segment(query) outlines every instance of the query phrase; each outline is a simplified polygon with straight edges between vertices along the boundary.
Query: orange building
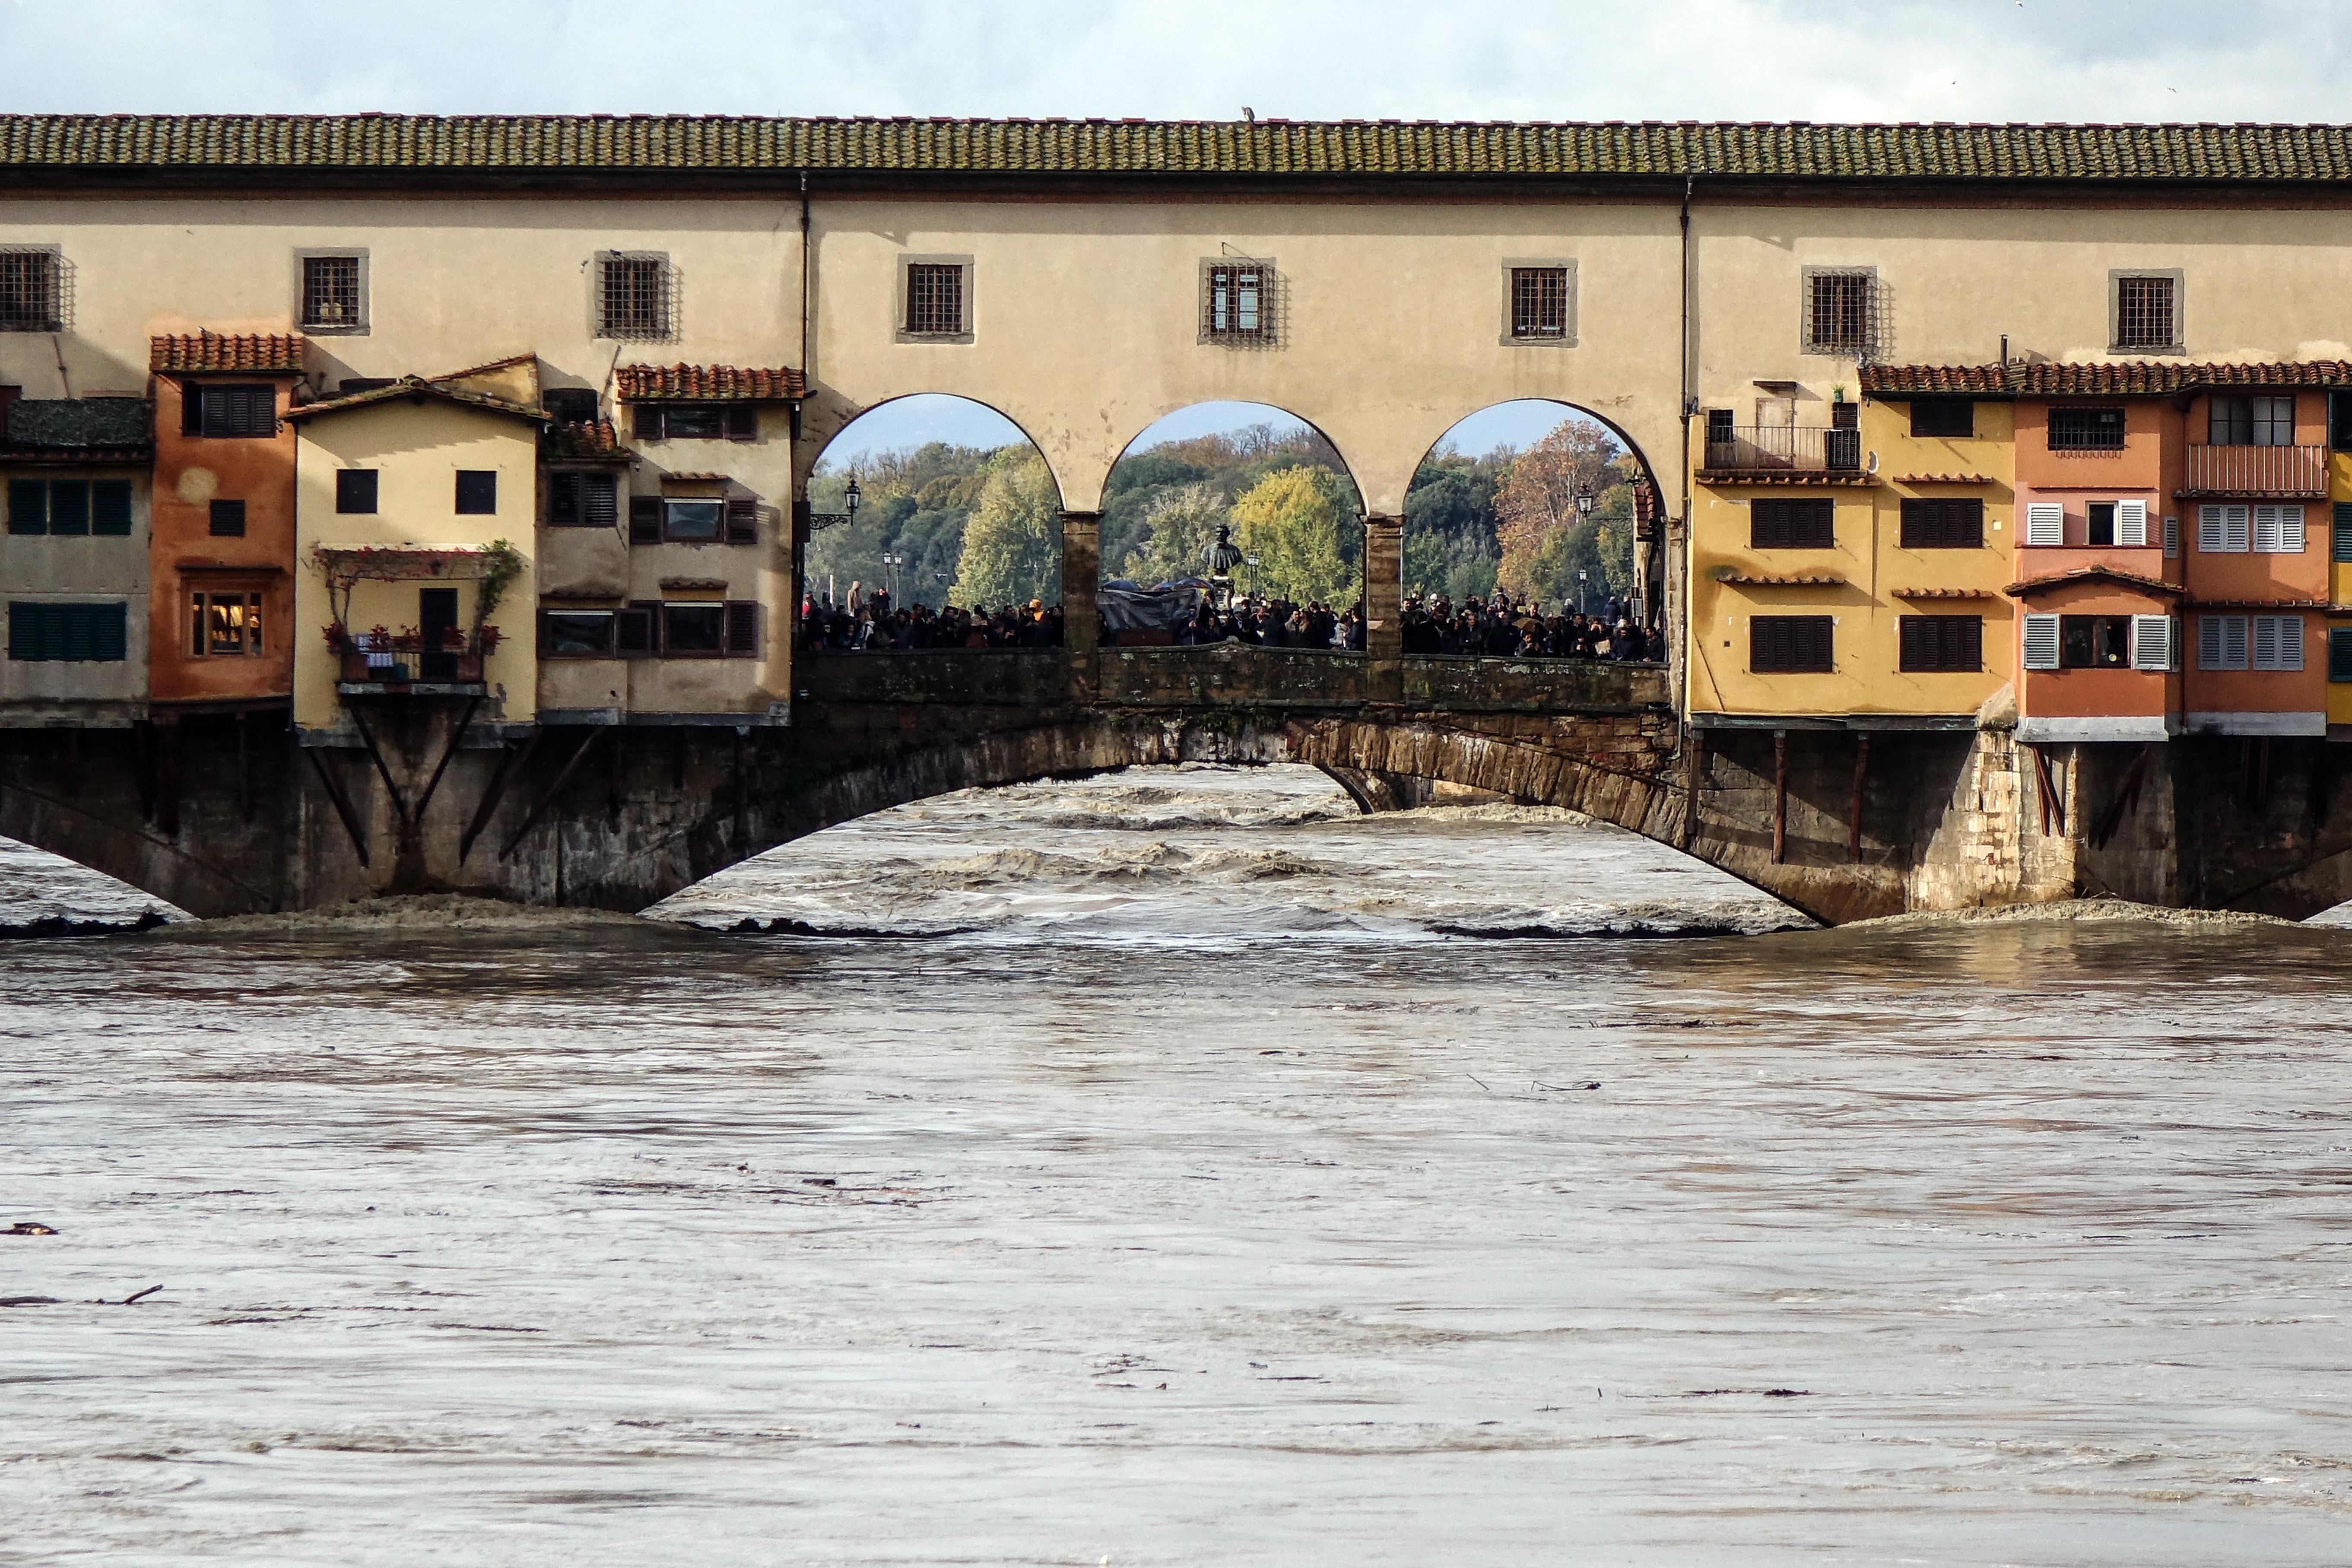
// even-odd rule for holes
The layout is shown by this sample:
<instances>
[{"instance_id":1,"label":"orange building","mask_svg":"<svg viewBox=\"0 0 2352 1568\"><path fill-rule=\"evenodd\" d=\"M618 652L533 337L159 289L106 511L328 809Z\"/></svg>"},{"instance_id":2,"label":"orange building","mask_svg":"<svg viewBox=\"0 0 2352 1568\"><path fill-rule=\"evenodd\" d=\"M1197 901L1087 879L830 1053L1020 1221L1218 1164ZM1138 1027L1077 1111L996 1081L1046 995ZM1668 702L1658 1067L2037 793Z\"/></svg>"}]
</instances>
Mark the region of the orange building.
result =
<instances>
[{"instance_id":1,"label":"orange building","mask_svg":"<svg viewBox=\"0 0 2352 1568\"><path fill-rule=\"evenodd\" d=\"M304 340L298 335L197 333L151 339L155 423L149 639L151 696L155 710L233 711L291 702L296 437L283 419L303 371Z\"/></svg>"}]
</instances>

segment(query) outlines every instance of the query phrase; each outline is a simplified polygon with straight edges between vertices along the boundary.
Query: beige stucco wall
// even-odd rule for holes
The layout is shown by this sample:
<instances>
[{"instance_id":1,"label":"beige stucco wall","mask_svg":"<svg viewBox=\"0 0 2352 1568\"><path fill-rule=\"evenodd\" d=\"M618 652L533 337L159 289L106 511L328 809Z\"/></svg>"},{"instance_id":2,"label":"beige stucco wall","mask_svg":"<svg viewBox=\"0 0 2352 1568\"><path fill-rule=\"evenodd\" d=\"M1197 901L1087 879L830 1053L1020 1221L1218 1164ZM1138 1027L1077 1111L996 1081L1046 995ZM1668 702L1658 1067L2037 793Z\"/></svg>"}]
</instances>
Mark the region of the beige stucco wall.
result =
<instances>
[{"instance_id":1,"label":"beige stucco wall","mask_svg":"<svg viewBox=\"0 0 2352 1568\"><path fill-rule=\"evenodd\" d=\"M815 208L815 374L826 395L808 421L809 451L862 409L910 392L954 393L991 405L1021 425L1046 455L1071 510L1097 510L1110 466L1135 437L1162 415L1206 399L1267 403L1311 422L1336 444L1373 512L1397 514L1420 458L1461 417L1508 398L1548 397L1579 403L1617 424L1670 476L1679 461L1676 214L1672 206L1584 203L831 200ZM1233 347L1199 342L1202 262L1242 256L1273 260L1280 280L1278 347ZM971 258L971 342L898 342L900 258ZM1505 262L1511 259L1574 261L1577 268L1576 344L1507 345Z\"/></svg>"},{"instance_id":2,"label":"beige stucco wall","mask_svg":"<svg viewBox=\"0 0 2352 1568\"><path fill-rule=\"evenodd\" d=\"M333 729L343 722L336 685L340 668L321 634L332 619L325 574L313 553L314 545L482 546L504 538L530 558L535 547L537 451L535 422L438 401L398 399L298 422L297 506L295 722L299 729ZM489 698L483 718L528 722L536 707L535 583L527 570L489 618L506 636L483 669ZM457 586L461 625L471 626L478 590L472 581L367 581L353 586L348 624L358 632L379 623L394 631L417 625L419 587ZM377 469L378 512L343 515L335 511L335 472L344 467ZM455 511L456 473L462 468L499 473L496 513L461 516Z\"/></svg>"},{"instance_id":3,"label":"beige stucco wall","mask_svg":"<svg viewBox=\"0 0 2352 1568\"><path fill-rule=\"evenodd\" d=\"M441 374L530 349L540 354L547 385L605 387L615 359L776 366L799 358L798 199L525 196L480 199L387 195L380 197L14 196L0 202L0 243L59 244L72 278L72 330L60 339L72 394L66 392L47 335L0 334L0 384L21 384L29 398L144 388L150 334L199 330L282 332L296 330L300 250L358 248L367 252L368 331L363 335L310 335L314 387L330 390L343 377ZM593 336L591 258L604 250L662 251L670 258L677 282L673 339L625 344Z\"/></svg>"},{"instance_id":4,"label":"beige stucco wall","mask_svg":"<svg viewBox=\"0 0 2352 1568\"><path fill-rule=\"evenodd\" d=\"M146 470L94 467L13 468L0 463L0 725L128 721L149 696L148 600L150 570L151 481ZM119 662L16 661L6 658L5 604L9 602L125 603L126 658ZM6 481L12 479L83 481L129 479L132 488L132 529L128 536L21 536L5 533ZM86 704L107 704L107 712L92 712Z\"/></svg>"}]
</instances>

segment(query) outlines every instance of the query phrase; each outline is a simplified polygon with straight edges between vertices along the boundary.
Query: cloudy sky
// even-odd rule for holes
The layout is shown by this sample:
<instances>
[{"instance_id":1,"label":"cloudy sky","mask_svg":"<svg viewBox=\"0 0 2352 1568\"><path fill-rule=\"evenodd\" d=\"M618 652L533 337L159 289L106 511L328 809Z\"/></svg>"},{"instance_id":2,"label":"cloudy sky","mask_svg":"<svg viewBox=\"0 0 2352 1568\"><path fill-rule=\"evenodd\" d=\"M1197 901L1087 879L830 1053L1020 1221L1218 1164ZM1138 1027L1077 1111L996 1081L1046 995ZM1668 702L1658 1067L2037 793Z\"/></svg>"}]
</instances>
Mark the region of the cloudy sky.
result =
<instances>
[{"instance_id":1,"label":"cloudy sky","mask_svg":"<svg viewBox=\"0 0 2352 1568\"><path fill-rule=\"evenodd\" d=\"M1243 110L1291 118L2352 121L2352 10L2324 0L907 0L822 6L747 0L303 0L0 1L0 111L644 111L1233 118ZM863 442L895 440L919 410L861 421ZM1466 447L1523 437L1533 415L1464 434Z\"/></svg>"},{"instance_id":2,"label":"cloudy sky","mask_svg":"<svg viewBox=\"0 0 2352 1568\"><path fill-rule=\"evenodd\" d=\"M0 0L0 109L14 110L681 110L746 113L1233 116L1245 104L1265 116L1513 119L2347 120L2347 10L2326 0L907 0L828 6L729 0L617 4L605 0Z\"/></svg>"}]
</instances>

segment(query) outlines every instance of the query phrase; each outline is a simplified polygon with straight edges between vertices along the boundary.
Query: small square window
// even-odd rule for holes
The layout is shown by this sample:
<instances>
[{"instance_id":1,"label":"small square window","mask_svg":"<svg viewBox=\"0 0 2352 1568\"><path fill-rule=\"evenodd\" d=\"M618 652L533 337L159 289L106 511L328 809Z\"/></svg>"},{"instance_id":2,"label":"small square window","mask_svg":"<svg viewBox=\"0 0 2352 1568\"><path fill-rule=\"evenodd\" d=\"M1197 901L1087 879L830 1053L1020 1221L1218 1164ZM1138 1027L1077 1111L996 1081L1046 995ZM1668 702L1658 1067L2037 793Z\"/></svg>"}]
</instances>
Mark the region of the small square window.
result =
<instances>
[{"instance_id":1,"label":"small square window","mask_svg":"<svg viewBox=\"0 0 2352 1568\"><path fill-rule=\"evenodd\" d=\"M1275 334L1274 271L1270 261L1212 262L1203 270L1202 337L1207 342L1271 342Z\"/></svg>"},{"instance_id":2,"label":"small square window","mask_svg":"<svg viewBox=\"0 0 2352 1568\"><path fill-rule=\"evenodd\" d=\"M905 331L910 334L931 336L956 335L965 331L964 268L960 263L909 263L905 268Z\"/></svg>"},{"instance_id":3,"label":"small square window","mask_svg":"<svg viewBox=\"0 0 2352 1568\"><path fill-rule=\"evenodd\" d=\"M1867 268L1809 268L1806 273L1804 348L1807 353L1858 357L1869 355L1875 347L1877 320L1876 277Z\"/></svg>"},{"instance_id":4,"label":"small square window","mask_svg":"<svg viewBox=\"0 0 2352 1568\"><path fill-rule=\"evenodd\" d=\"M2116 274L2114 278L2114 350L2171 351L2179 347L2178 302L2179 279L2173 274L2140 275Z\"/></svg>"},{"instance_id":5,"label":"small square window","mask_svg":"<svg viewBox=\"0 0 2352 1568\"><path fill-rule=\"evenodd\" d=\"M542 652L552 658L609 658L614 655L615 615L611 610L566 611L550 610L542 612Z\"/></svg>"},{"instance_id":6,"label":"small square window","mask_svg":"<svg viewBox=\"0 0 2352 1568\"><path fill-rule=\"evenodd\" d=\"M52 332L63 330L60 257L55 249L42 247L0 247L0 331Z\"/></svg>"},{"instance_id":7,"label":"small square window","mask_svg":"<svg viewBox=\"0 0 2352 1568\"><path fill-rule=\"evenodd\" d=\"M2121 451L2126 446L2126 417L2122 408L2076 407L2053 407L2048 412L2047 446L2051 451Z\"/></svg>"},{"instance_id":8,"label":"small square window","mask_svg":"<svg viewBox=\"0 0 2352 1568\"><path fill-rule=\"evenodd\" d=\"M247 532L247 504L245 500L215 499L209 504L209 531L212 537L244 537Z\"/></svg>"},{"instance_id":9,"label":"small square window","mask_svg":"<svg viewBox=\"0 0 2352 1568\"><path fill-rule=\"evenodd\" d=\"M725 504L719 498L667 500L665 506L665 537L671 542L718 542L723 535Z\"/></svg>"},{"instance_id":10,"label":"small square window","mask_svg":"<svg viewBox=\"0 0 2352 1568\"><path fill-rule=\"evenodd\" d=\"M336 511L340 514L374 514L378 510L378 471L373 469L342 469L336 472Z\"/></svg>"},{"instance_id":11,"label":"small square window","mask_svg":"<svg viewBox=\"0 0 2352 1568\"><path fill-rule=\"evenodd\" d=\"M1510 338L1516 342L1566 342L1572 334L1572 272L1567 265L1514 266L1509 270L1510 296Z\"/></svg>"},{"instance_id":12,"label":"small square window","mask_svg":"<svg viewBox=\"0 0 2352 1568\"><path fill-rule=\"evenodd\" d=\"M608 252L598 258L597 336L609 339L657 340L670 336L670 272L666 256Z\"/></svg>"},{"instance_id":13,"label":"small square window","mask_svg":"<svg viewBox=\"0 0 2352 1568\"><path fill-rule=\"evenodd\" d=\"M718 657L724 654L725 605L719 603L666 604L665 607L663 638L664 651L672 656L695 657Z\"/></svg>"},{"instance_id":14,"label":"small square window","mask_svg":"<svg viewBox=\"0 0 2352 1568\"><path fill-rule=\"evenodd\" d=\"M459 515L491 515L497 512L497 471L458 470L456 476L456 512Z\"/></svg>"},{"instance_id":15,"label":"small square window","mask_svg":"<svg viewBox=\"0 0 2352 1568\"><path fill-rule=\"evenodd\" d=\"M277 435L277 387L267 384L205 384L183 383L183 434L208 438L267 438Z\"/></svg>"},{"instance_id":16,"label":"small square window","mask_svg":"<svg viewBox=\"0 0 2352 1568\"><path fill-rule=\"evenodd\" d=\"M306 254L300 258L302 272L300 310L301 324L306 331L331 333L353 333L365 327L364 262L358 253L339 254Z\"/></svg>"}]
</instances>

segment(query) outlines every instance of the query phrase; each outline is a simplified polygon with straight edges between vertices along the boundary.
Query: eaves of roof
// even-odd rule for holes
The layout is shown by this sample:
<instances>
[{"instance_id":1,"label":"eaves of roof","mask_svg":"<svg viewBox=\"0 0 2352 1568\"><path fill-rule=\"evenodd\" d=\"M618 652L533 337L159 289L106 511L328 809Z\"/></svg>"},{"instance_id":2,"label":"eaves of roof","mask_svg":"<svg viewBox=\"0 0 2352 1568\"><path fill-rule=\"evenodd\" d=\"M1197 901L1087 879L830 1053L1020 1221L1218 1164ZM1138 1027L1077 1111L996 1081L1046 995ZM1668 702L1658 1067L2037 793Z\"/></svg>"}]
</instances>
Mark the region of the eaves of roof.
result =
<instances>
[{"instance_id":1,"label":"eaves of roof","mask_svg":"<svg viewBox=\"0 0 2352 1568\"><path fill-rule=\"evenodd\" d=\"M545 412L502 399L410 376L404 376L386 386L290 408L285 416L289 421L301 421L398 400L430 398L525 420L534 425L544 425L549 418Z\"/></svg>"},{"instance_id":2,"label":"eaves of roof","mask_svg":"<svg viewBox=\"0 0 2352 1568\"><path fill-rule=\"evenodd\" d=\"M2009 584L2002 591L2008 597L2023 598L2080 582L2092 581L2110 581L2162 596L2179 598L2186 592L2182 587L2161 580L2106 566L2090 565Z\"/></svg>"},{"instance_id":3,"label":"eaves of roof","mask_svg":"<svg viewBox=\"0 0 2352 1568\"><path fill-rule=\"evenodd\" d=\"M2005 365L1864 365L1858 377L1863 393L1871 396L1959 395L1995 398L2075 396L2183 396L2210 388L2352 388L2352 362L2328 361L2200 363L2140 361L2084 363L2038 363Z\"/></svg>"},{"instance_id":4,"label":"eaves of roof","mask_svg":"<svg viewBox=\"0 0 2352 1568\"><path fill-rule=\"evenodd\" d=\"M793 401L806 396L805 382L800 371L785 367L760 368L679 363L675 365L623 364L615 368L616 394L626 402L697 402Z\"/></svg>"},{"instance_id":5,"label":"eaves of roof","mask_svg":"<svg viewBox=\"0 0 2352 1568\"><path fill-rule=\"evenodd\" d=\"M168 374L226 373L299 375L304 373L304 339L299 334L224 334L202 331L193 333L159 335L151 338L151 371Z\"/></svg>"},{"instance_id":6,"label":"eaves of roof","mask_svg":"<svg viewBox=\"0 0 2352 1568\"><path fill-rule=\"evenodd\" d=\"M1742 123L1683 121L1539 122L1077 120L570 115L262 115L21 114L0 116L0 171L385 171L530 174L804 172L1143 175L1693 177L1804 181L1937 181L2299 184L2352 181L2352 126L2320 124Z\"/></svg>"}]
</instances>

